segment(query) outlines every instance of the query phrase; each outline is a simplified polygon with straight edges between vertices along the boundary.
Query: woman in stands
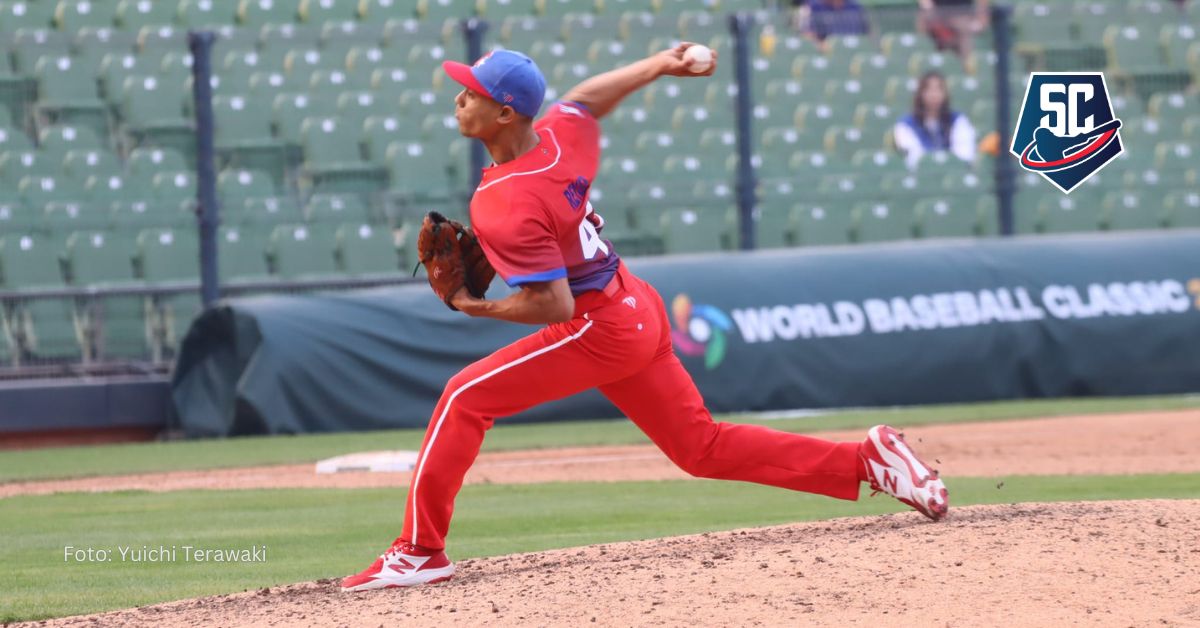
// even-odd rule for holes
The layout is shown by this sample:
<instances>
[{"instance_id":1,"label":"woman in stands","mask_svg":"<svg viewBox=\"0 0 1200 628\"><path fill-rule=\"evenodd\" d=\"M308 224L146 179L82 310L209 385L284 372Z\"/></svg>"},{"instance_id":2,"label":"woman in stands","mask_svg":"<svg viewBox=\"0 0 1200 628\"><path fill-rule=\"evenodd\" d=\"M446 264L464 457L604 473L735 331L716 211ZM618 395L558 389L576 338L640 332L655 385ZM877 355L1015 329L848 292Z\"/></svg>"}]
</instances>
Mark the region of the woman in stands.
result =
<instances>
[{"instance_id":1,"label":"woman in stands","mask_svg":"<svg viewBox=\"0 0 1200 628\"><path fill-rule=\"evenodd\" d=\"M957 158L972 164L976 158L976 131L966 115L952 109L946 81L943 75L936 71L929 71L921 77L914 95L912 112L899 120L895 125L893 135L896 147L905 157L906 163L910 169L915 169L922 158L929 153L947 151Z\"/></svg>"}]
</instances>

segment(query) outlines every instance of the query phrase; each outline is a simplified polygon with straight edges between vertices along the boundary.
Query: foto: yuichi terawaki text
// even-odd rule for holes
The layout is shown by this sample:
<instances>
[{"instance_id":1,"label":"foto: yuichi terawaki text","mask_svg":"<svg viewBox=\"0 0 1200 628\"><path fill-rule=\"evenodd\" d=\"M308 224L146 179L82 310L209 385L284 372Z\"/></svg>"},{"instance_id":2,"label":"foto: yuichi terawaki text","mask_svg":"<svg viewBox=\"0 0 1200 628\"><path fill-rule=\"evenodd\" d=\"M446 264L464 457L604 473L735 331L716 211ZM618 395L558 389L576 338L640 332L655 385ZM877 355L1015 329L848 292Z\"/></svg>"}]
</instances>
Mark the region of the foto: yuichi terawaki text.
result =
<instances>
[{"instance_id":1,"label":"foto: yuichi terawaki text","mask_svg":"<svg viewBox=\"0 0 1200 628\"><path fill-rule=\"evenodd\" d=\"M117 562L150 563L186 562L190 563L219 562L231 562L258 563L267 561L267 546L252 545L245 548L206 548L188 545L156 546L118 546L111 548L78 547L69 545L64 547L63 562L88 563Z\"/></svg>"}]
</instances>

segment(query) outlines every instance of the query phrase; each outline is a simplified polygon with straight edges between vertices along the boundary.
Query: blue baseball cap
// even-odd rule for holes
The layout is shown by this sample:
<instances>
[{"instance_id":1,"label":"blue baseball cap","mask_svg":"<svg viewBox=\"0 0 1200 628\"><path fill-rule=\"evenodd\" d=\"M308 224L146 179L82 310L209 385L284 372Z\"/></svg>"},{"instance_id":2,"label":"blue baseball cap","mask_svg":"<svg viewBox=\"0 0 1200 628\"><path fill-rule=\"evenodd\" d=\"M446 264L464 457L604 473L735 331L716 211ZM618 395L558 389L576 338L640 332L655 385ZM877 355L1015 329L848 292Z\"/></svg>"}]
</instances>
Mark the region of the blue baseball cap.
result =
<instances>
[{"instance_id":1,"label":"blue baseball cap","mask_svg":"<svg viewBox=\"0 0 1200 628\"><path fill-rule=\"evenodd\" d=\"M533 119L540 110L545 94L546 83L543 74L532 59L521 53L508 50L495 50L486 54L471 66L458 62L444 61L442 67L450 77L467 88L484 95L501 104L510 106L519 113Z\"/></svg>"}]
</instances>

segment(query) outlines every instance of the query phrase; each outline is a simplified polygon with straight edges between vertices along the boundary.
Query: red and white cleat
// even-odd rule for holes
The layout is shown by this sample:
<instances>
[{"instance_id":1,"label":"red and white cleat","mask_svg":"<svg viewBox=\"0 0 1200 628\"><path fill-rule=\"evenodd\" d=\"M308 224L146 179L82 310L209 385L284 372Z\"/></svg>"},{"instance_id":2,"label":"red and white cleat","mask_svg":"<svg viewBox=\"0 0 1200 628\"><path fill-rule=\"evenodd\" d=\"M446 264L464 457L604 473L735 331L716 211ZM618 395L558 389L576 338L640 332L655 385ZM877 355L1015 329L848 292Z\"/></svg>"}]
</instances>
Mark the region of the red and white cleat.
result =
<instances>
[{"instance_id":1,"label":"red and white cleat","mask_svg":"<svg viewBox=\"0 0 1200 628\"><path fill-rule=\"evenodd\" d=\"M425 550L396 539L391 547L375 560L371 566L358 574L343 578L341 585L343 591L352 592L386 588L405 587L441 582L451 579L455 572L454 566L450 561L443 550Z\"/></svg>"},{"instance_id":2,"label":"red and white cleat","mask_svg":"<svg viewBox=\"0 0 1200 628\"><path fill-rule=\"evenodd\" d=\"M879 425L870 429L860 454L865 466L870 485L874 493L883 492L910 506L935 521L945 518L949 510L948 492L938 474L915 455L898 431L889 426Z\"/></svg>"}]
</instances>

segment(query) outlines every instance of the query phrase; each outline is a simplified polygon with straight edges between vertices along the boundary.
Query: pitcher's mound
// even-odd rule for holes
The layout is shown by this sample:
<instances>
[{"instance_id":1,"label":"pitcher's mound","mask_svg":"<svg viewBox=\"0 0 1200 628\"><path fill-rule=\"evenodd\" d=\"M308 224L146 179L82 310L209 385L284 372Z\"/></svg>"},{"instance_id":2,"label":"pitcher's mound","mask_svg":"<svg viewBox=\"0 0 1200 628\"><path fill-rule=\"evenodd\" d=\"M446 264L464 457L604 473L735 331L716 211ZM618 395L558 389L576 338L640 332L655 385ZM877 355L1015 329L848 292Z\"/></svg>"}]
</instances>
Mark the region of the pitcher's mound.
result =
<instances>
[{"instance_id":1,"label":"pitcher's mound","mask_svg":"<svg viewBox=\"0 0 1200 628\"><path fill-rule=\"evenodd\" d=\"M837 520L461 561L458 578L444 585L343 595L333 579L232 595L184 601L90 617L67 618L49 625L136 625L159 626L437 626L611 626L980 625L1194 625L1200 622L1200 501L1147 501L1005 505L953 509L949 520L934 524L914 513Z\"/></svg>"}]
</instances>

